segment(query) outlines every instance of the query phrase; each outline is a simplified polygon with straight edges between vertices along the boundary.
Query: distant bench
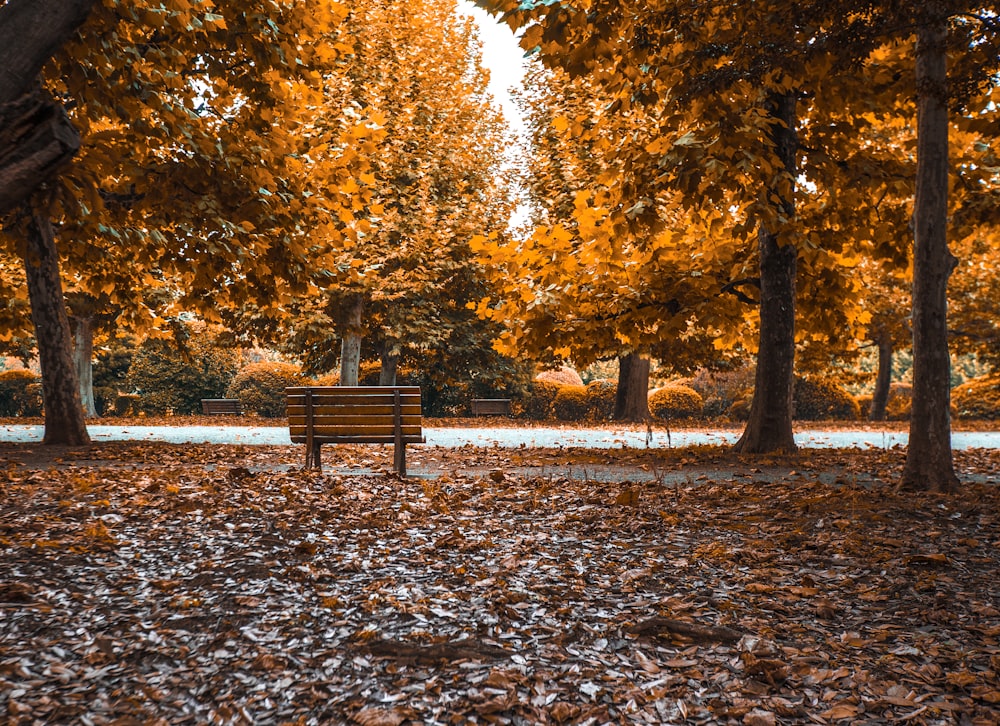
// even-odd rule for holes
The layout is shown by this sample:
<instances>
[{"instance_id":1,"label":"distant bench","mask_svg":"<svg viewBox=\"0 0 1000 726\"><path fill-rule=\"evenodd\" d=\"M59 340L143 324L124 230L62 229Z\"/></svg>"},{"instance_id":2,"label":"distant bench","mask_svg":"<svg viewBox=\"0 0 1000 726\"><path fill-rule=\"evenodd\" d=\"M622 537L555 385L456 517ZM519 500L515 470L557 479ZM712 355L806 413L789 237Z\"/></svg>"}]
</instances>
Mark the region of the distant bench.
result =
<instances>
[{"instance_id":1,"label":"distant bench","mask_svg":"<svg viewBox=\"0 0 1000 726\"><path fill-rule=\"evenodd\" d=\"M306 468L321 469L320 448L322 444L375 443L394 445L394 470L401 476L406 476L405 445L423 443L420 387L375 387L308 386L287 388L287 413L292 443L306 444Z\"/></svg>"},{"instance_id":2,"label":"distant bench","mask_svg":"<svg viewBox=\"0 0 1000 726\"><path fill-rule=\"evenodd\" d=\"M202 410L204 415L242 415L242 409L239 399L201 399Z\"/></svg>"},{"instance_id":3,"label":"distant bench","mask_svg":"<svg viewBox=\"0 0 1000 726\"><path fill-rule=\"evenodd\" d=\"M488 416L492 415L507 416L511 416L511 403L510 399L472 399L472 410L473 416Z\"/></svg>"}]
</instances>

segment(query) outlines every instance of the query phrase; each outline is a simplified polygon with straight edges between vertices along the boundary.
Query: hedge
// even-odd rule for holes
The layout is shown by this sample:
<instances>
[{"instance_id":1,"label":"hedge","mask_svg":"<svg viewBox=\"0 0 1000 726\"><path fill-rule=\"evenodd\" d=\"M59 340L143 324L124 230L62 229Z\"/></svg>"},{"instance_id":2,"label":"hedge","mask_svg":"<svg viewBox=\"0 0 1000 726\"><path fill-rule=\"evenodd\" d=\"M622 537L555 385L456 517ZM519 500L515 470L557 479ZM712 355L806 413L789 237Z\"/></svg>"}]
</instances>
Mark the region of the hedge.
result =
<instances>
[{"instance_id":1,"label":"hedge","mask_svg":"<svg viewBox=\"0 0 1000 726\"><path fill-rule=\"evenodd\" d=\"M581 385L564 385L559 388L552 402L551 409L556 419L563 421L577 422L586 419L590 410L587 387Z\"/></svg>"},{"instance_id":2,"label":"hedge","mask_svg":"<svg viewBox=\"0 0 1000 726\"><path fill-rule=\"evenodd\" d=\"M701 416L703 411L704 401L701 395L690 386L679 384L669 384L651 392L649 396L649 407L650 413L655 419L666 420L680 419Z\"/></svg>"},{"instance_id":3,"label":"hedge","mask_svg":"<svg viewBox=\"0 0 1000 726\"><path fill-rule=\"evenodd\" d=\"M552 404L562 386L556 383L543 380L535 380L532 384L525 402L524 413L527 418L538 420L549 418L552 414Z\"/></svg>"},{"instance_id":4,"label":"hedge","mask_svg":"<svg viewBox=\"0 0 1000 726\"><path fill-rule=\"evenodd\" d=\"M617 392L617 382L612 380L600 379L589 382L586 387L587 395L588 417L597 421L608 421L613 419Z\"/></svg>"},{"instance_id":5,"label":"hedge","mask_svg":"<svg viewBox=\"0 0 1000 726\"><path fill-rule=\"evenodd\" d=\"M861 409L856 399L846 390L830 379L811 379L796 377L793 392L793 415L796 420L825 420L829 419L856 420L861 419Z\"/></svg>"},{"instance_id":6,"label":"hedge","mask_svg":"<svg viewBox=\"0 0 1000 726\"><path fill-rule=\"evenodd\" d=\"M32 417L41 415L43 406L41 383L40 378L30 371L25 369L14 369L0 372L0 416L9 417Z\"/></svg>"},{"instance_id":7,"label":"hedge","mask_svg":"<svg viewBox=\"0 0 1000 726\"><path fill-rule=\"evenodd\" d=\"M227 389L225 397L239 399L244 413L253 413L269 419L285 416L286 402L285 387L303 384L303 376L299 366L284 362L262 361L249 364L239 370Z\"/></svg>"},{"instance_id":8,"label":"hedge","mask_svg":"<svg viewBox=\"0 0 1000 726\"><path fill-rule=\"evenodd\" d=\"M1000 375L994 374L975 378L953 389L951 396L953 409L957 417L968 419L1000 419Z\"/></svg>"}]
</instances>

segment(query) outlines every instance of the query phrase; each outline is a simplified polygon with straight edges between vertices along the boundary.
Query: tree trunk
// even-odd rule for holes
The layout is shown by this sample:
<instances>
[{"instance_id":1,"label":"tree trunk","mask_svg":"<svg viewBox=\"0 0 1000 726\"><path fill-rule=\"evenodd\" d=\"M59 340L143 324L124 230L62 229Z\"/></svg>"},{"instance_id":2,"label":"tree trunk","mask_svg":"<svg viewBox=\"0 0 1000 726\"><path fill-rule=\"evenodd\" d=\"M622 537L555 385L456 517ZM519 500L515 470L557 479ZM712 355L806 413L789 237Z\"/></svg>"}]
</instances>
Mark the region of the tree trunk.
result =
<instances>
[{"instance_id":1,"label":"tree trunk","mask_svg":"<svg viewBox=\"0 0 1000 726\"><path fill-rule=\"evenodd\" d=\"M362 333L362 320L364 301L362 296L358 295L351 298L345 316L341 352L340 386L358 386Z\"/></svg>"},{"instance_id":2,"label":"tree trunk","mask_svg":"<svg viewBox=\"0 0 1000 726\"><path fill-rule=\"evenodd\" d=\"M45 414L44 444L78 446L90 443L81 405L79 387L73 360L72 335L66 310L59 273L58 258L53 229L46 210L33 213L27 232L25 266L32 316L39 353Z\"/></svg>"},{"instance_id":3,"label":"tree trunk","mask_svg":"<svg viewBox=\"0 0 1000 726\"><path fill-rule=\"evenodd\" d=\"M753 397L747 425L735 448L738 453L762 453L796 450L792 426L795 341L795 282L798 251L792 243L781 244L777 232L762 225L758 233L761 293L759 345ZM781 123L774 126L771 134L773 145L794 185L797 174L796 98L792 93L772 98L769 110ZM778 212L789 221L794 215L794 202L789 191L783 197Z\"/></svg>"},{"instance_id":4,"label":"tree trunk","mask_svg":"<svg viewBox=\"0 0 1000 726\"><path fill-rule=\"evenodd\" d=\"M17 99L33 87L43 66L62 44L68 40L85 21L93 4L93 0L8 0L0 4L0 68L4 69L0 76L0 105Z\"/></svg>"},{"instance_id":5,"label":"tree trunk","mask_svg":"<svg viewBox=\"0 0 1000 726\"><path fill-rule=\"evenodd\" d=\"M75 368L79 384L82 407L86 418L96 418L97 414L94 396L93 383L93 320L89 317L74 317L75 324L74 347L73 351Z\"/></svg>"},{"instance_id":6,"label":"tree trunk","mask_svg":"<svg viewBox=\"0 0 1000 726\"><path fill-rule=\"evenodd\" d=\"M616 393L615 409L613 418L617 421L638 422L647 422L650 417L648 405L648 392L650 368L650 359L634 352L624 356L619 357L619 375Z\"/></svg>"},{"instance_id":7,"label":"tree trunk","mask_svg":"<svg viewBox=\"0 0 1000 726\"><path fill-rule=\"evenodd\" d=\"M399 356L400 355L387 352L383 352L380 359L381 365L379 383L380 386L396 386Z\"/></svg>"},{"instance_id":8,"label":"tree trunk","mask_svg":"<svg viewBox=\"0 0 1000 726\"><path fill-rule=\"evenodd\" d=\"M912 318L913 340L913 378L909 441L902 479L903 489L915 491L952 492L960 486L952 461L950 418L950 363L947 334L947 281L957 261L949 251L947 242L948 140L947 76L946 63L947 22L945 12L935 4L931 8L940 15L924 21L918 30L916 54L917 102L917 173L913 220L914 252Z\"/></svg>"},{"instance_id":9,"label":"tree trunk","mask_svg":"<svg viewBox=\"0 0 1000 726\"><path fill-rule=\"evenodd\" d=\"M0 3L0 135L0 215L13 210L78 150L80 141L63 108L39 88L38 77L43 66L83 23L90 11L94 0L8 0Z\"/></svg>"},{"instance_id":10,"label":"tree trunk","mask_svg":"<svg viewBox=\"0 0 1000 726\"><path fill-rule=\"evenodd\" d=\"M869 415L869 421L885 421L887 416L887 407L890 390L892 373L893 340L891 334L881 329L877 334L878 354L878 366L875 385Z\"/></svg>"}]
</instances>

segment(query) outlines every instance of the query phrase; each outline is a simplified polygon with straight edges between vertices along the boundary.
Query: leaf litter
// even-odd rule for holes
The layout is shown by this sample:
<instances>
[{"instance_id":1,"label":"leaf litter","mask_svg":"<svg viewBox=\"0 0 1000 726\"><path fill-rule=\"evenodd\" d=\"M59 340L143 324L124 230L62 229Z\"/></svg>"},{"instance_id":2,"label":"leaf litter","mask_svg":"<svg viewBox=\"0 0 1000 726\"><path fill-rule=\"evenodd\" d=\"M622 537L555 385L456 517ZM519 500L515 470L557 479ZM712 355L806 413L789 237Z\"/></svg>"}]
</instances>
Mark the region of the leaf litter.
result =
<instances>
[{"instance_id":1,"label":"leaf litter","mask_svg":"<svg viewBox=\"0 0 1000 726\"><path fill-rule=\"evenodd\" d=\"M378 447L337 448L338 474L300 471L297 447L180 447L142 443L61 452L48 463L37 450L7 448L0 485L0 710L9 723L540 724L666 723L801 724L994 724L1000 722L1000 498L996 486L970 483L956 497L901 495L892 488L902 459L899 452L827 452L746 460L718 450L659 452L422 451L412 457L440 468L436 479L344 474L353 465L380 469L391 454ZM601 460L665 473L649 481L604 482L582 477L522 475L515 470L529 461L573 462L582 473ZM998 470L995 453L955 452L959 469L989 477ZM483 474L462 474L472 459Z\"/></svg>"}]
</instances>

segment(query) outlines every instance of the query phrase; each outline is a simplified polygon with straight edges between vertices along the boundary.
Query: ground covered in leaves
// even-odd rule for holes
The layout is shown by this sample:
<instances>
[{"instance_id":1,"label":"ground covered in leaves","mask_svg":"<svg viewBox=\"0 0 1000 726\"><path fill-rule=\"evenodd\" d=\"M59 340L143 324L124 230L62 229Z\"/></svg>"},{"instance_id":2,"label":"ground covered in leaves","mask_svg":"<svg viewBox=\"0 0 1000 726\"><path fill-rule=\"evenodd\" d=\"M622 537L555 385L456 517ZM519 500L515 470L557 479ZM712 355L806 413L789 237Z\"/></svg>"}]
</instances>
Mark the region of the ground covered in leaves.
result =
<instances>
[{"instance_id":1,"label":"ground covered in leaves","mask_svg":"<svg viewBox=\"0 0 1000 726\"><path fill-rule=\"evenodd\" d=\"M620 452L445 451L415 448L410 460L438 470L436 476L401 480L389 475L352 475L349 467L383 468L390 454L377 446L338 449L343 467L320 474L300 471L301 451L294 447L228 447L110 444L74 452L7 445L0 452L0 711L10 723L200 723L519 724L688 723L781 724L832 723L995 724L1000 722L1000 497L994 478L1000 466L997 453L956 452L957 468L972 482L955 497L902 495L892 488L902 462L901 451L823 452L750 460L716 450ZM614 483L585 476L601 460L622 474ZM520 473L531 463L552 463L549 475ZM570 461L583 476L558 475ZM637 482L630 474L645 471L657 476Z\"/></svg>"}]
</instances>

